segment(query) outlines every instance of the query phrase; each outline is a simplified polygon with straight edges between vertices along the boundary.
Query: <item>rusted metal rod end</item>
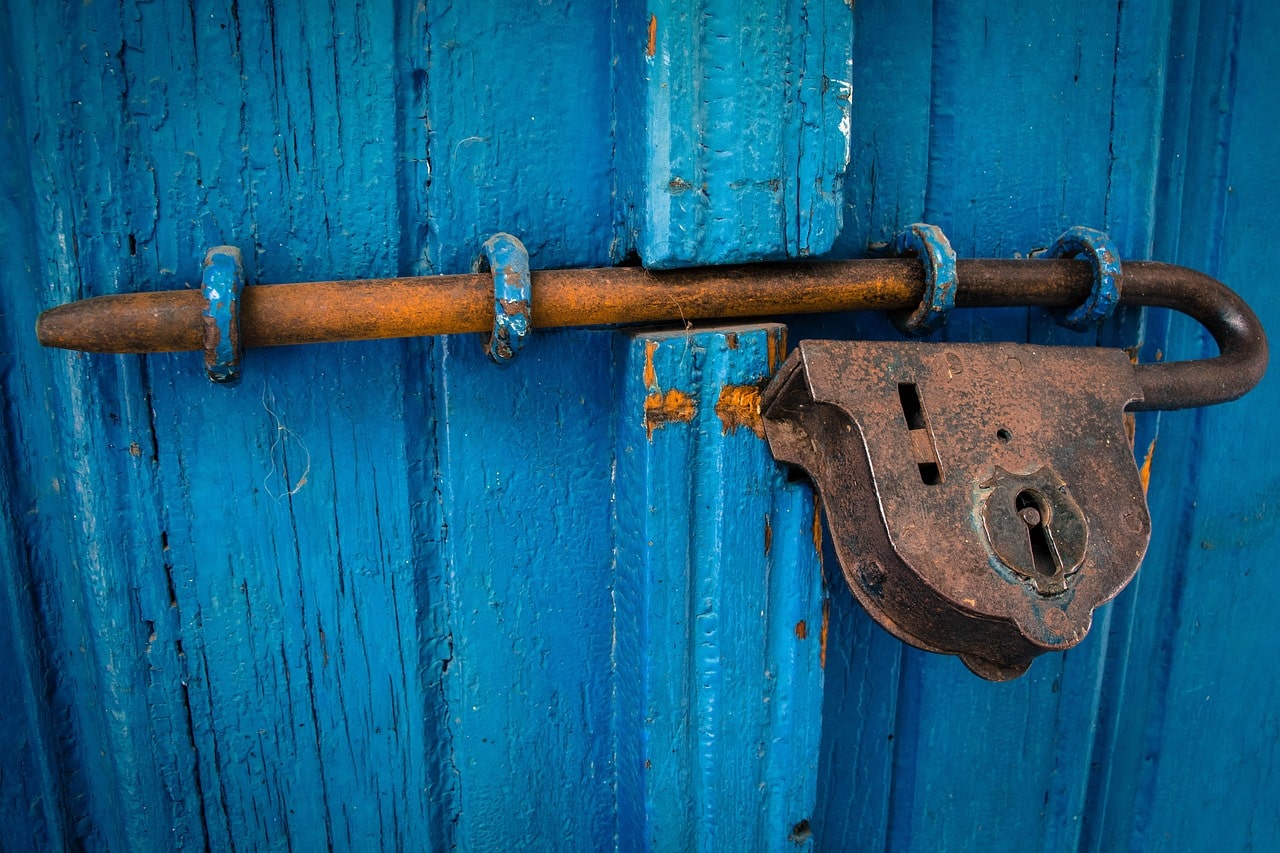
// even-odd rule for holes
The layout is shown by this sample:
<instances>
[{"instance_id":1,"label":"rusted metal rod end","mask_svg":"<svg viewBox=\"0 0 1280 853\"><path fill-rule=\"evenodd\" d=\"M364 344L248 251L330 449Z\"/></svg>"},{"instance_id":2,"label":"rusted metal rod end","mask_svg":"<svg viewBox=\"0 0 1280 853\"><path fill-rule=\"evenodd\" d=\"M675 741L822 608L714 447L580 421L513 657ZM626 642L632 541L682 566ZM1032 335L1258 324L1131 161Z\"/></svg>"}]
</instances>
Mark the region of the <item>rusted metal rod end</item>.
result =
<instances>
[{"instance_id":1,"label":"rusted metal rod end","mask_svg":"<svg viewBox=\"0 0 1280 853\"><path fill-rule=\"evenodd\" d=\"M204 301L200 290L120 294L90 298L54 307L40 314L36 322L36 337L43 346L103 353L137 353L199 350L203 348L203 330L202 313Z\"/></svg>"}]
</instances>

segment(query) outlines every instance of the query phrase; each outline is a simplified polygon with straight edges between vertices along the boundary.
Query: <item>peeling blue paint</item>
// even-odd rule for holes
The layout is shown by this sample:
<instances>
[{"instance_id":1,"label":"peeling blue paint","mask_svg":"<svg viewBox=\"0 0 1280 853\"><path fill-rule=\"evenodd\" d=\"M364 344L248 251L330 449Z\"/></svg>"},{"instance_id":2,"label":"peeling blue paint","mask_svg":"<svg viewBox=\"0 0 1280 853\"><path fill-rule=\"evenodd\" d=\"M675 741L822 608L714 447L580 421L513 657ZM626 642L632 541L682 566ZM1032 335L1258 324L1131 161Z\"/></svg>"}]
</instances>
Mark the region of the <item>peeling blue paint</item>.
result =
<instances>
[{"instance_id":1,"label":"peeling blue paint","mask_svg":"<svg viewBox=\"0 0 1280 853\"><path fill-rule=\"evenodd\" d=\"M1073 226L1059 236L1043 255L1048 258L1069 258L1084 255L1092 264L1094 272L1092 289L1085 302L1069 311L1054 311L1054 317L1066 328L1076 331L1086 331L1095 328L1110 318L1118 305L1121 293L1120 284L1122 273L1120 257L1116 248L1105 234L1098 230L1082 226Z\"/></svg>"},{"instance_id":2,"label":"peeling blue paint","mask_svg":"<svg viewBox=\"0 0 1280 853\"><path fill-rule=\"evenodd\" d=\"M245 284L241 255L238 249L228 246L220 246L209 250L204 260L202 276L202 291L205 301L204 311L205 367L209 379L215 383L230 384L239 380L242 350L240 332L240 315L241 295Z\"/></svg>"},{"instance_id":3,"label":"peeling blue paint","mask_svg":"<svg viewBox=\"0 0 1280 853\"><path fill-rule=\"evenodd\" d=\"M509 364L523 347L532 330L530 317L532 300L532 292L528 253L520 239L508 234L500 233L488 238L483 247L484 267L492 271L494 286L494 319L493 330L484 340L485 353L498 365Z\"/></svg>"},{"instance_id":4,"label":"peeling blue paint","mask_svg":"<svg viewBox=\"0 0 1280 853\"><path fill-rule=\"evenodd\" d=\"M657 268L815 256L830 250L844 220L843 184L849 156L853 11L845 0L800 0L795 3L661 0L626 0L618 5L615 25L618 164L618 191L624 203L618 257L633 249L646 266Z\"/></svg>"},{"instance_id":5,"label":"peeling blue paint","mask_svg":"<svg viewBox=\"0 0 1280 853\"><path fill-rule=\"evenodd\" d=\"M916 222L896 235L889 244L885 253L890 256L912 256L920 258L925 270L925 288L921 305L905 316L895 316L895 321L904 333L913 336L930 334L945 325L955 304L957 281L956 256L940 227Z\"/></svg>"}]
</instances>

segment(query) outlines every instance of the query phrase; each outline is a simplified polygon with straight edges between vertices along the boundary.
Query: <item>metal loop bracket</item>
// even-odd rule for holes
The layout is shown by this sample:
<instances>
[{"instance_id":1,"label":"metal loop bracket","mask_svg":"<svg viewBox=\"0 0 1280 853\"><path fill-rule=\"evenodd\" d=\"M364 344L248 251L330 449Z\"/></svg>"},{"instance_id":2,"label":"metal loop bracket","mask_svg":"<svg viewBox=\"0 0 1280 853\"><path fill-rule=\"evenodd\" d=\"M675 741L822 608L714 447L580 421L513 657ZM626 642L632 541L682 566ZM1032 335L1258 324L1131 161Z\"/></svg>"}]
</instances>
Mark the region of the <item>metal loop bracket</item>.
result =
<instances>
[{"instance_id":1,"label":"metal loop bracket","mask_svg":"<svg viewBox=\"0 0 1280 853\"><path fill-rule=\"evenodd\" d=\"M901 331L909 336L922 336L932 333L943 326L954 306L958 280L956 255L939 226L915 222L897 235L884 249L884 253L892 257L920 257L925 267L925 288L921 303L913 312L894 312L890 316Z\"/></svg>"},{"instance_id":2,"label":"metal loop bracket","mask_svg":"<svg viewBox=\"0 0 1280 853\"><path fill-rule=\"evenodd\" d=\"M1120 301L1122 272L1119 254L1106 234L1098 230L1080 226L1074 226L1063 232L1041 257L1050 258L1073 258L1083 255L1089 260L1094 270L1093 287L1086 301L1070 311L1055 310L1052 315L1060 325L1075 331L1087 331L1098 326L1111 316Z\"/></svg>"},{"instance_id":3,"label":"metal loop bracket","mask_svg":"<svg viewBox=\"0 0 1280 853\"><path fill-rule=\"evenodd\" d=\"M206 373L212 382L229 385L239 380L242 349L240 329L241 297L245 283L241 253L236 247L219 246L208 250L203 264L202 281L202 292L204 300L203 319L203 343Z\"/></svg>"},{"instance_id":4,"label":"metal loop bracket","mask_svg":"<svg viewBox=\"0 0 1280 853\"><path fill-rule=\"evenodd\" d=\"M478 272L492 270L494 290L494 322L492 332L481 336L485 352L495 364L506 365L512 361L526 342L532 330L531 313L531 280L528 253L520 239L506 233L496 233L483 246L483 255L478 262Z\"/></svg>"}]
</instances>

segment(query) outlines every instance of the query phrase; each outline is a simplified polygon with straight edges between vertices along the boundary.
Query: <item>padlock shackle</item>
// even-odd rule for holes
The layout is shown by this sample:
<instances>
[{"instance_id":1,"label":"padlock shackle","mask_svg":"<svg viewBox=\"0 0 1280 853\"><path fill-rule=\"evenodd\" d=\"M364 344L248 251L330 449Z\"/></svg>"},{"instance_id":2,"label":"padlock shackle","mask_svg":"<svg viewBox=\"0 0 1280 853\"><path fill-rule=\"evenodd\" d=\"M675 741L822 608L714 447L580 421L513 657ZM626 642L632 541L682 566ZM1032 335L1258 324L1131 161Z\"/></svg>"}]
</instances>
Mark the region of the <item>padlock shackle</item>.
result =
<instances>
[{"instance_id":1,"label":"padlock shackle","mask_svg":"<svg viewBox=\"0 0 1280 853\"><path fill-rule=\"evenodd\" d=\"M1129 410L1169 410L1191 408L1231 401L1240 397L1256 386L1265 373L1269 358L1268 342L1261 322L1245 301L1217 280L1188 268L1151 262L1127 262L1121 304L1169 308L1185 314L1203 325L1218 345L1219 355L1213 358L1177 362L1137 364L1135 370L1144 394L1143 401L1129 405Z\"/></svg>"},{"instance_id":2,"label":"padlock shackle","mask_svg":"<svg viewBox=\"0 0 1280 853\"><path fill-rule=\"evenodd\" d=\"M1243 299L1215 278L1185 267L1153 261L1124 261L1120 304L1173 309L1199 322L1215 340L1220 352L1216 357L1186 361L1138 364L1134 365L1145 399L1127 406L1129 410L1177 410L1228 402L1244 395L1259 383L1268 366L1269 350L1266 334L1258 317ZM1090 265L1079 260L959 260L958 265L960 283L956 296L956 306L982 308L1033 305L1049 308L1063 308L1078 304L1089 295ZM1044 273L1033 281L1027 276L1039 267Z\"/></svg>"}]
</instances>

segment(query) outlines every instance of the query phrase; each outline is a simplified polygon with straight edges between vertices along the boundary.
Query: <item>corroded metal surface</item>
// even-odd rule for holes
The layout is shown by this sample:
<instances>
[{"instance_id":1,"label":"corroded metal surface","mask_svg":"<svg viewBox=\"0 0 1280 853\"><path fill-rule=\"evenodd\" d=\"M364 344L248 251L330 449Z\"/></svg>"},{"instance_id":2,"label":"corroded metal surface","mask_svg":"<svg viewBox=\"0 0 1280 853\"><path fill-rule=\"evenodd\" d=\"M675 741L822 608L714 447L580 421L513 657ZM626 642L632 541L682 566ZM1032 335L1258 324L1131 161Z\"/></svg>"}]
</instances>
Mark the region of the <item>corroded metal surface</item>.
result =
<instances>
[{"instance_id":1,"label":"corroded metal surface","mask_svg":"<svg viewBox=\"0 0 1280 853\"><path fill-rule=\"evenodd\" d=\"M1108 236L1098 230L1075 225L1063 233L1045 252L1046 258L1067 258L1083 256L1093 265L1094 273L1093 287L1088 299L1071 310L1055 312L1055 319L1065 327L1077 331L1085 331L1096 327L1109 318L1121 300L1122 271L1119 253Z\"/></svg>"},{"instance_id":2,"label":"corroded metal surface","mask_svg":"<svg viewBox=\"0 0 1280 853\"><path fill-rule=\"evenodd\" d=\"M942 344L805 341L791 355L761 400L765 429L776 459L801 466L817 484L844 575L859 601L882 626L912 646L957 655L984 678L1003 680L1022 674L1036 655L1077 645L1089 629L1094 609L1117 594L1135 573L1146 548L1151 524L1123 418L1124 407L1142 396L1128 357L1120 350L1000 344Z\"/></svg>"},{"instance_id":3,"label":"corroded metal surface","mask_svg":"<svg viewBox=\"0 0 1280 853\"><path fill-rule=\"evenodd\" d=\"M491 360L500 365L509 364L523 347L531 331L529 318L531 298L531 285L528 252L521 241L510 234L500 233L492 236L484 245L480 263L481 271L489 270L493 278L493 305L494 316L492 332L482 337L484 349Z\"/></svg>"},{"instance_id":4,"label":"corroded metal surface","mask_svg":"<svg viewBox=\"0 0 1280 853\"><path fill-rule=\"evenodd\" d=\"M1054 469L1047 465L1025 474L1012 473L997 465L992 477L979 485L983 493L982 518L984 533L994 555L1007 567L1032 584L1040 594L1051 595L1066 591L1068 577L1078 571L1086 557L1089 541L1089 527L1081 509L1072 496L1071 488ZM1002 427L997 433L997 439L1004 443L1012 440L1012 431Z\"/></svg>"},{"instance_id":5,"label":"corroded metal surface","mask_svg":"<svg viewBox=\"0 0 1280 853\"><path fill-rule=\"evenodd\" d=\"M203 339L206 372L211 381L221 383L233 383L239 379L242 350L240 326L240 303L244 285L243 265L240 250L229 246L220 246L209 250L204 261L202 276L202 295L205 303L202 311Z\"/></svg>"},{"instance_id":6,"label":"corroded metal surface","mask_svg":"<svg viewBox=\"0 0 1280 853\"><path fill-rule=\"evenodd\" d=\"M894 313L894 322L904 334L915 336L928 334L943 326L954 306L957 286L956 254L939 226L916 222L898 234L886 247L887 255L897 257L918 257L922 260L925 276L924 293L921 304L911 313Z\"/></svg>"},{"instance_id":7,"label":"corroded metal surface","mask_svg":"<svg viewBox=\"0 0 1280 853\"><path fill-rule=\"evenodd\" d=\"M544 328L859 310L905 310L919 305L925 290L925 273L917 259L888 259L719 267L658 272L635 268L534 271L531 324ZM494 320L491 276L474 274L246 287L243 294L242 335L246 347L490 331ZM1256 384L1266 369L1266 337L1253 311L1229 289L1206 275L1167 263L1133 262L1126 265L1122 304L1172 307L1206 325L1222 352L1216 359L1137 367L1144 400L1130 408L1165 409L1194 407L1238 398ZM196 290L102 296L46 310L37 323L37 337L45 346L118 353L195 350L203 348L202 299ZM1063 308L1082 304L1092 293L1093 267L1080 260L986 260L958 260L957 307L1028 305Z\"/></svg>"}]
</instances>

